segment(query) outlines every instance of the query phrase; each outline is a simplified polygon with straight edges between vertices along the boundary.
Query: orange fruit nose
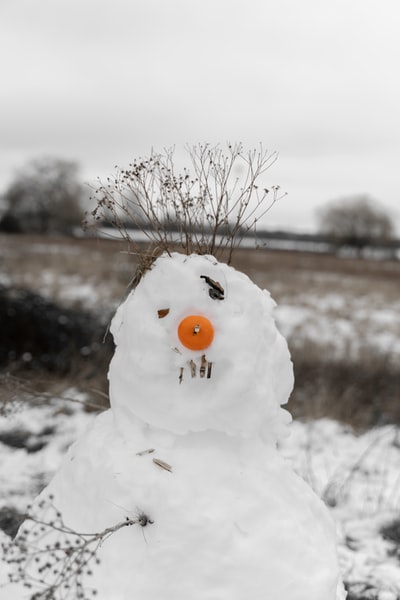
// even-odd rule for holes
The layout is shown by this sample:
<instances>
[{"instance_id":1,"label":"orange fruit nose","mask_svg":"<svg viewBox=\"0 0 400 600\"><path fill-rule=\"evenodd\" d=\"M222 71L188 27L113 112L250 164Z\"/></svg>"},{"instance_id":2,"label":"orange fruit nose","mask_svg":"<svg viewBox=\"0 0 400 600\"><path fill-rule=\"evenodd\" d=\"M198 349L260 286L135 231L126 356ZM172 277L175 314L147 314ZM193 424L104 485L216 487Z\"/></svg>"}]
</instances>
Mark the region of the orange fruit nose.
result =
<instances>
[{"instance_id":1,"label":"orange fruit nose","mask_svg":"<svg viewBox=\"0 0 400 600\"><path fill-rule=\"evenodd\" d=\"M187 348L191 350L204 350L212 343L214 336L214 329L212 324L208 318L198 315L191 315L184 318L180 323L178 327L178 336L181 343Z\"/></svg>"}]
</instances>

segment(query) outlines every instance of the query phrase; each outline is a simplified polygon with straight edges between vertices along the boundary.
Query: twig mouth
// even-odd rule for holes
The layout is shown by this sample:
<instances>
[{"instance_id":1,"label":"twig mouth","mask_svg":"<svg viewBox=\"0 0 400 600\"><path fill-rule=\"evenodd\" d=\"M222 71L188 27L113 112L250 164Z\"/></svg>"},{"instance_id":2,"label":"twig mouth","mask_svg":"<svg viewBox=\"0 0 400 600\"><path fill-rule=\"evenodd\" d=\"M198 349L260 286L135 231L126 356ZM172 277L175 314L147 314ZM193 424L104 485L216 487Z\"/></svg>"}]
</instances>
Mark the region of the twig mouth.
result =
<instances>
[{"instance_id":1,"label":"twig mouth","mask_svg":"<svg viewBox=\"0 0 400 600\"><path fill-rule=\"evenodd\" d=\"M190 374L190 379L210 379L212 375L212 369L213 363L207 360L205 354L203 354L200 359L200 364L198 364L192 359L188 361L186 367L181 367L179 371L179 375L178 379L180 385Z\"/></svg>"}]
</instances>

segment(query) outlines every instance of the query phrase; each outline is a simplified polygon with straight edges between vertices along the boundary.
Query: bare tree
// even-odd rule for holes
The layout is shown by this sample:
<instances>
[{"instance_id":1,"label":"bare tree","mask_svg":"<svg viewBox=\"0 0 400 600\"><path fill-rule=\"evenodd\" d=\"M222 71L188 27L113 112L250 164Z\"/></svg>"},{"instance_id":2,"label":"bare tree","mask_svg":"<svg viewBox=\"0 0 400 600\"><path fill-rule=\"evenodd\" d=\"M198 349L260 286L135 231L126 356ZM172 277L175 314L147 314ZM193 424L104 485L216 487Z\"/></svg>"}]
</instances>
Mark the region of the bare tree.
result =
<instances>
[{"instance_id":1,"label":"bare tree","mask_svg":"<svg viewBox=\"0 0 400 600\"><path fill-rule=\"evenodd\" d=\"M324 234L338 247L351 246L360 254L366 246L375 245L384 245L394 238L394 227L390 216L372 199L367 194L347 197L333 201L318 211L318 216L320 232Z\"/></svg>"},{"instance_id":2,"label":"bare tree","mask_svg":"<svg viewBox=\"0 0 400 600\"><path fill-rule=\"evenodd\" d=\"M132 239L131 228L139 228L145 235L153 253L156 247L159 252L168 252L177 247L189 254L194 252L218 255L227 250L227 261L230 262L233 251L248 230L255 229L259 220L283 194L279 195L279 186L266 187L260 181L263 174L277 159L277 152L268 153L261 147L257 150L244 151L242 144L228 144L226 152L218 146L198 145L186 148L190 165L177 172L173 150L166 150L162 153L152 152L149 157L136 159L125 169L120 169L95 191L97 206L87 218L87 223L108 221L130 243L144 261L143 252Z\"/></svg>"},{"instance_id":3,"label":"bare tree","mask_svg":"<svg viewBox=\"0 0 400 600\"><path fill-rule=\"evenodd\" d=\"M2 228L9 231L44 233L56 232L70 234L76 226L80 224L82 219L82 211L80 203L82 198L82 187L77 178L78 167L76 163L54 158L42 158L34 160L18 173L16 177L4 194L4 200L7 207L2 219Z\"/></svg>"}]
</instances>

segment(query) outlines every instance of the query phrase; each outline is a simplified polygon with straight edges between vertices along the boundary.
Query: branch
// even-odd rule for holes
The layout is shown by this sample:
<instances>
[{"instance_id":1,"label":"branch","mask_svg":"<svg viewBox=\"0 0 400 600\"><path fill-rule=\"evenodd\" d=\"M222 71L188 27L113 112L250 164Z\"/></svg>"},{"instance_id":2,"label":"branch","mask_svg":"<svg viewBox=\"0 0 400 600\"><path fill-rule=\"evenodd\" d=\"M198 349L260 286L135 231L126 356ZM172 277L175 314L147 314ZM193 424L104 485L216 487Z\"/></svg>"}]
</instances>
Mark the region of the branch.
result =
<instances>
[{"instance_id":1,"label":"branch","mask_svg":"<svg viewBox=\"0 0 400 600\"><path fill-rule=\"evenodd\" d=\"M239 245L244 234L255 228L257 223L283 195L278 196L279 186L265 187L259 180L278 158L277 153L265 151L262 146L244 153L242 143L228 144L226 153L220 147L203 144L185 148L188 154L190 165L177 173L174 162L174 149L167 149L162 153L151 152L150 157L136 159L125 169L119 170L95 191L96 207L92 213L94 220L109 222L123 238L131 243L140 260L139 273L143 273L160 253L180 249L185 253L213 254L216 258L228 249L227 263L231 261L233 250ZM129 231L130 226L141 230L150 244L146 254ZM269 197L269 189L273 189L273 198ZM257 189L264 190L261 195Z\"/></svg>"},{"instance_id":2,"label":"branch","mask_svg":"<svg viewBox=\"0 0 400 600\"><path fill-rule=\"evenodd\" d=\"M84 578L93 574L92 565L101 563L97 553L102 544L121 529L135 525L146 526L154 522L142 511L133 519L129 517L99 532L91 533L75 531L64 523L61 513L53 505L53 496L49 495L48 499L40 501L38 507L42 513L50 510L53 516L49 519L44 518L28 513L16 539L7 543L3 543L4 560L13 567L13 571L9 576L9 584L18 583L31 591L30 600L54 600L59 597L65 600L72 600L89 598L84 587ZM91 595L96 595L96 589L90 588Z\"/></svg>"}]
</instances>

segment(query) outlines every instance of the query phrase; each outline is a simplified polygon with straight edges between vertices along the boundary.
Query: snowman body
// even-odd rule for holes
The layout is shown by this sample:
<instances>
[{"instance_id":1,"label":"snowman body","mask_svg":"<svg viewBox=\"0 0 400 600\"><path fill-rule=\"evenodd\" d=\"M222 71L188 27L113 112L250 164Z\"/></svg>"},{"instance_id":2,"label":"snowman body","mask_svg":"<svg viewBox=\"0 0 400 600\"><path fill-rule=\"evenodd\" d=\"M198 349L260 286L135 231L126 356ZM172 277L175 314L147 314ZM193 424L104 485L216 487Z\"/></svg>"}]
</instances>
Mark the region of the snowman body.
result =
<instances>
[{"instance_id":1,"label":"snowman body","mask_svg":"<svg viewBox=\"0 0 400 600\"><path fill-rule=\"evenodd\" d=\"M286 402L293 383L292 367L286 343L277 330L272 315L274 301L244 275L208 256L184 256L176 254L160 258L118 310L111 327L117 347L109 370L111 409L99 416L85 436L71 447L62 466L45 492L54 496L54 502L68 526L77 530L101 531L127 517L140 520L138 525L124 528L109 536L99 550L100 562L87 582L98 591L97 597L103 600L246 600L333 600L343 597L338 571L334 526L324 504L281 458L276 447L291 418L280 406ZM204 316L212 326L212 336L199 349L179 335L179 325L189 316Z\"/></svg>"}]
</instances>

